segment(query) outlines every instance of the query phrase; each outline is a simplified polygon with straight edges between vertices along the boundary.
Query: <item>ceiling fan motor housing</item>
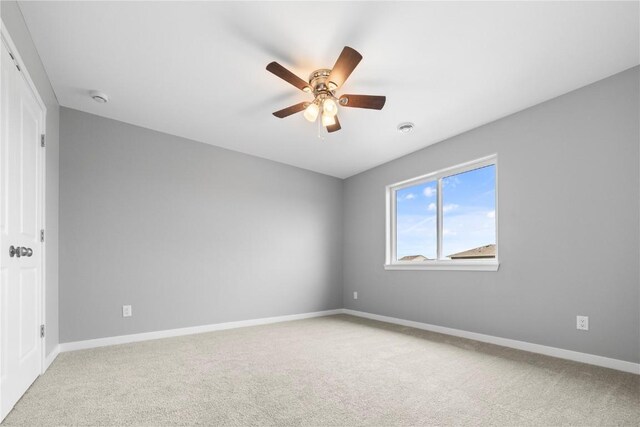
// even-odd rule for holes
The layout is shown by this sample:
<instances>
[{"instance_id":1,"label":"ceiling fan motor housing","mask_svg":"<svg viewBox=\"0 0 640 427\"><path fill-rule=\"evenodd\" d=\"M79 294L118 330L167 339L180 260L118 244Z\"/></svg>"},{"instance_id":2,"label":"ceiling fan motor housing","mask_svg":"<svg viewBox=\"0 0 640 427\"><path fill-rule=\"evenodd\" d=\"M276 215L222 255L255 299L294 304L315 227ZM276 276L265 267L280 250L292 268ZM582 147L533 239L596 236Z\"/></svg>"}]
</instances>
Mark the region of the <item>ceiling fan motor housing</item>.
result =
<instances>
[{"instance_id":1,"label":"ceiling fan motor housing","mask_svg":"<svg viewBox=\"0 0 640 427\"><path fill-rule=\"evenodd\" d=\"M333 90L336 90L336 85L328 81L331 71L331 69L319 69L312 72L309 76L309 84L312 89L315 96L322 94L328 94L333 95Z\"/></svg>"}]
</instances>

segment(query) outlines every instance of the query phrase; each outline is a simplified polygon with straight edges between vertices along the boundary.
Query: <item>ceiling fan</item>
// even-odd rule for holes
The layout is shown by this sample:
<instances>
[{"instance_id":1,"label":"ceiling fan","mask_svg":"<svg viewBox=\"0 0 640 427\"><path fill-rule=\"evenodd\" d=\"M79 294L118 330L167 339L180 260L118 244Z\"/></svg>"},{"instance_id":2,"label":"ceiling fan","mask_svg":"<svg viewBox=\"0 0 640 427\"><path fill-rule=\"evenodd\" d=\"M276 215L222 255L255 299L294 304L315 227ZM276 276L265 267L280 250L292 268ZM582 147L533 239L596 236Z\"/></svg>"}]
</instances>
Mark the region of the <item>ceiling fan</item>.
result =
<instances>
[{"instance_id":1,"label":"ceiling fan","mask_svg":"<svg viewBox=\"0 0 640 427\"><path fill-rule=\"evenodd\" d=\"M322 125L326 127L328 132L334 132L340 130L341 126L337 116L338 106L382 110L386 100L386 96L357 95L347 94L336 96L335 91L341 87L362 59L362 55L352 48L345 46L332 69L319 69L312 72L307 82L303 80L276 62L272 62L267 65L266 69L277 76L299 89L314 96L314 100L310 102L302 102L272 113L279 118L283 118L304 110L304 117L312 123L321 115Z\"/></svg>"}]
</instances>

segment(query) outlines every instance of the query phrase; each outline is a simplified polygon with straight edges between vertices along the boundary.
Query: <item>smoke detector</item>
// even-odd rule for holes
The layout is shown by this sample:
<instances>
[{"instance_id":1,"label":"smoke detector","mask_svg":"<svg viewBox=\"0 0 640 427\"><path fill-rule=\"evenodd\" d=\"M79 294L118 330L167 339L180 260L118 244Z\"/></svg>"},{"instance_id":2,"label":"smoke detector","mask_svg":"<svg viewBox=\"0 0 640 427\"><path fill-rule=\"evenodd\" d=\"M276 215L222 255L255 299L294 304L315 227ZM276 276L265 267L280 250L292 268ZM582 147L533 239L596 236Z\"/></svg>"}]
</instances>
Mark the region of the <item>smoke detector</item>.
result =
<instances>
[{"instance_id":1,"label":"smoke detector","mask_svg":"<svg viewBox=\"0 0 640 427\"><path fill-rule=\"evenodd\" d=\"M95 101L102 104L106 103L110 100L109 99L108 95L102 92L98 91L91 91L90 94L91 98Z\"/></svg>"},{"instance_id":2,"label":"smoke detector","mask_svg":"<svg viewBox=\"0 0 640 427\"><path fill-rule=\"evenodd\" d=\"M411 132L414 128L414 124L410 122L403 122L405 123L401 123L397 126L397 130L402 133L407 133Z\"/></svg>"}]
</instances>

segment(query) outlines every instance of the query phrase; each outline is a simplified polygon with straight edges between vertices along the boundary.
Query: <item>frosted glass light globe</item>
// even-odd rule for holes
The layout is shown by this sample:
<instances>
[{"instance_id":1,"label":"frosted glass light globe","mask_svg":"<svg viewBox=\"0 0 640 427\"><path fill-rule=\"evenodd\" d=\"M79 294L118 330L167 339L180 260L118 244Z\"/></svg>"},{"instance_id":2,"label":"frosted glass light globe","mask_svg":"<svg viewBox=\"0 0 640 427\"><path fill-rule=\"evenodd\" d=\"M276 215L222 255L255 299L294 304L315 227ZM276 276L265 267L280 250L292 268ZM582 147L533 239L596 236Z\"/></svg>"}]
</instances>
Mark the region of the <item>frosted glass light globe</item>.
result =
<instances>
[{"instance_id":1,"label":"frosted glass light globe","mask_svg":"<svg viewBox=\"0 0 640 427\"><path fill-rule=\"evenodd\" d=\"M325 127L335 125L335 116L333 115L327 114L326 112L322 114L322 125Z\"/></svg>"},{"instance_id":2,"label":"frosted glass light globe","mask_svg":"<svg viewBox=\"0 0 640 427\"><path fill-rule=\"evenodd\" d=\"M323 113L330 114L328 115L334 116L336 115L338 111L338 107L336 103L333 99L329 98L328 98L323 101Z\"/></svg>"},{"instance_id":3,"label":"frosted glass light globe","mask_svg":"<svg viewBox=\"0 0 640 427\"><path fill-rule=\"evenodd\" d=\"M308 121L313 122L315 121L319 113L319 108L317 104L313 103L312 103L305 109L304 114L304 116Z\"/></svg>"}]
</instances>

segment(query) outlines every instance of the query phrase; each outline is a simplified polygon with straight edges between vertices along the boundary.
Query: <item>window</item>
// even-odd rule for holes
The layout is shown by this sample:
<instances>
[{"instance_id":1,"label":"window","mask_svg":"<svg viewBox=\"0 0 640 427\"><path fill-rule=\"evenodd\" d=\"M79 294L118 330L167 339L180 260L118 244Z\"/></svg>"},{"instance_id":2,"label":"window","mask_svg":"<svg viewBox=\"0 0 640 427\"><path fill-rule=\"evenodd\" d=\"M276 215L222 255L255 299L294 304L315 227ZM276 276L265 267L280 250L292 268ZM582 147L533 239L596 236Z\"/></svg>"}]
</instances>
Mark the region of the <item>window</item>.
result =
<instances>
[{"instance_id":1,"label":"window","mask_svg":"<svg viewBox=\"0 0 640 427\"><path fill-rule=\"evenodd\" d=\"M392 185L387 187L387 252L385 269L498 270L497 227L497 156L491 156Z\"/></svg>"}]
</instances>

